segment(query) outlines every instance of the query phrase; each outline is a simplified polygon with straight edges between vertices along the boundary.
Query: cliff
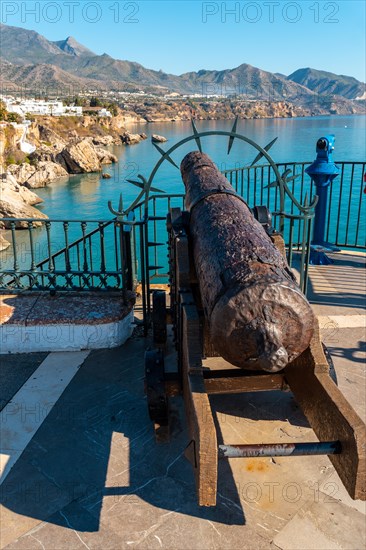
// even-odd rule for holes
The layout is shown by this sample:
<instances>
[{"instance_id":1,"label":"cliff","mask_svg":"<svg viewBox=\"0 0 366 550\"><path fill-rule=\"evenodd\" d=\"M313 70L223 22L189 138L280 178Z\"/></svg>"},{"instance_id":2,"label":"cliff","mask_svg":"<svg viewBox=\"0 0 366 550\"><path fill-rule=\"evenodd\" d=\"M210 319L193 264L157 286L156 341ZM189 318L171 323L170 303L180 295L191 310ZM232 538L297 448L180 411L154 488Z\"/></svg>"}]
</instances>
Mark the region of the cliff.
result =
<instances>
[{"instance_id":1,"label":"cliff","mask_svg":"<svg viewBox=\"0 0 366 550\"><path fill-rule=\"evenodd\" d=\"M121 116L113 118L100 120L93 117L40 117L32 123L27 133L27 141L36 146L36 150L27 156L19 147L25 126L2 122L0 134L1 183L0 188L1 203L0 208L0 228L8 228L9 222L1 222L1 218L48 218L33 206L43 201L29 189L42 187L60 178L68 177L73 174L101 171L102 165L117 162L117 157L101 146L121 142L120 134L125 117ZM20 221L16 227L20 229L28 227L26 223ZM1 248L7 246L2 237Z\"/></svg>"},{"instance_id":2,"label":"cliff","mask_svg":"<svg viewBox=\"0 0 366 550\"><path fill-rule=\"evenodd\" d=\"M274 102L237 99L164 101L157 98L125 103L124 107L129 114L134 113L143 120L151 122L184 121L193 118L199 120L220 120L233 119L237 116L242 119L303 117L336 114L342 115L365 114L365 102L344 100L339 98L317 98L306 106L300 106L288 101L278 101Z\"/></svg>"}]
</instances>

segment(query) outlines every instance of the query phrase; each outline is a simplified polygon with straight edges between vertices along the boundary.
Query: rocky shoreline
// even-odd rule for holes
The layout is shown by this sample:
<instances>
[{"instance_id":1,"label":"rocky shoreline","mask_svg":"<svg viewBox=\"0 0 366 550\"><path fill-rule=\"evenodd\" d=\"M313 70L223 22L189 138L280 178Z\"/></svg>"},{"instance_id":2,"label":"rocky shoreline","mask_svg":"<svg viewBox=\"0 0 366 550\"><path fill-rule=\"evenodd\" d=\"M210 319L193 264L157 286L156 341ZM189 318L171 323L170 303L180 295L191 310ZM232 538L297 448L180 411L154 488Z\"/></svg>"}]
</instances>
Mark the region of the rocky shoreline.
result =
<instances>
[{"instance_id":1,"label":"rocky shoreline","mask_svg":"<svg viewBox=\"0 0 366 550\"><path fill-rule=\"evenodd\" d=\"M43 117L38 122L31 125L27 134L27 141L36 147L35 151L24 158L24 162L10 163L5 161L6 151L18 151L20 143L19 132L10 132L11 138L11 143L6 143L6 132L3 125L1 149L0 198L0 229L11 229L11 222L1 220L3 218L37 218L41 220L49 217L35 207L43 201L33 190L44 187L50 183L75 174L102 172L102 166L118 162L117 157L104 147L120 144L131 145L147 138L146 134L134 134L127 131L120 123L126 119L119 120L116 116L107 126L106 121L96 121L87 116L71 121L58 120L51 117ZM0 243L0 252L11 245L1 234ZM17 222L15 228L24 229L28 227L27 222ZM39 226L43 222L34 222L34 226Z\"/></svg>"},{"instance_id":2,"label":"rocky shoreline","mask_svg":"<svg viewBox=\"0 0 366 550\"><path fill-rule=\"evenodd\" d=\"M22 133L20 125L8 124L0 124L0 159L1 163L0 182L1 203L0 208L0 229L9 229L10 222L1 221L1 218L34 218L47 219L47 215L35 208L43 200L32 191L61 178L67 178L71 175L92 172L102 172L103 165L117 162L118 158L105 148L114 145L135 145L148 137L145 133L132 133L126 130L130 123L142 123L187 121L193 118L199 120L222 120L233 119L237 116L242 119L271 118L288 118L329 114L332 105L319 104L307 109L296 106L288 102L244 101L238 100L185 102L149 100L124 105L117 116L104 118L87 115L82 117L37 117L28 128L26 140L35 146L35 151L27 156L23 154L14 162L6 162L11 156L9 152L18 151ZM356 109L351 113L347 104L344 112L338 108L335 114L358 114L362 102L355 102ZM166 141L166 137L152 134L151 138L152 142ZM0 251L8 245L1 236L0 243ZM16 227L20 229L28 225L24 222L19 222Z\"/></svg>"},{"instance_id":3,"label":"rocky shoreline","mask_svg":"<svg viewBox=\"0 0 366 550\"><path fill-rule=\"evenodd\" d=\"M289 101L275 101L234 99L208 100L191 100L177 101L171 100L163 102L157 98L138 102L134 101L126 102L124 106L125 111L132 120L138 119L142 122L168 122L196 120L223 120L234 119L238 116L241 119L276 118L290 118L310 116L365 114L365 101L350 101L340 97L314 97L313 101L307 105L298 105Z\"/></svg>"},{"instance_id":4,"label":"rocky shoreline","mask_svg":"<svg viewBox=\"0 0 366 550\"><path fill-rule=\"evenodd\" d=\"M67 178L73 174L100 172L103 165L117 162L117 157L105 149L94 144L92 138L75 139L69 144L59 142L51 146L41 147L30 155L30 162L8 165L6 170L1 174L0 187L1 198L0 213L0 228L9 229L11 222L7 221L1 221L1 218L36 218L47 219L47 215L34 207L43 201L32 190L43 187L60 178ZM17 222L16 227L20 229L27 227L26 222Z\"/></svg>"}]
</instances>

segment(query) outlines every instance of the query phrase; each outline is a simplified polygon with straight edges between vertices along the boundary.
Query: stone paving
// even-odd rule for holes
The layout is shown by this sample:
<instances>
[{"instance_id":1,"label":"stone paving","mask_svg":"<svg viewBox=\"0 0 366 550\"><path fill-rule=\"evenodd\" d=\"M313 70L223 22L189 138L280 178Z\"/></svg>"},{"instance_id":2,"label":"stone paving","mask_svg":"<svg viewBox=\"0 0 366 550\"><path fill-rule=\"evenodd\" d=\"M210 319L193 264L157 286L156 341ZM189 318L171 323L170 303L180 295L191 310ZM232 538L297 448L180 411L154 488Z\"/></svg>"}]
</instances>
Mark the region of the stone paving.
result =
<instances>
[{"instance_id":1,"label":"stone paving","mask_svg":"<svg viewBox=\"0 0 366 550\"><path fill-rule=\"evenodd\" d=\"M218 502L215 508L197 507L192 467L183 454L188 441L182 398L176 397L172 402L174 422L170 443L156 444L144 397L143 354L150 341L136 333L122 348L92 351L44 420L40 417L38 430L0 487L2 499L0 547L10 549L118 549L122 548L209 549L250 549L317 550L340 549L361 550L366 544L365 503L351 500L327 457L232 459L219 463ZM320 320L323 338L333 357L340 388L360 416L365 417L366 389L365 360L365 258L359 255L344 254L336 256L334 267L310 267L310 296ZM270 441L310 441L316 439L291 394L276 391L232 396L211 396L220 441L235 443ZM30 354L14 360L14 356L1 357L5 383L1 396L5 405L44 359L42 354ZM351 265L346 277L341 276L346 263ZM18 374L8 377L11 370Z\"/></svg>"}]
</instances>

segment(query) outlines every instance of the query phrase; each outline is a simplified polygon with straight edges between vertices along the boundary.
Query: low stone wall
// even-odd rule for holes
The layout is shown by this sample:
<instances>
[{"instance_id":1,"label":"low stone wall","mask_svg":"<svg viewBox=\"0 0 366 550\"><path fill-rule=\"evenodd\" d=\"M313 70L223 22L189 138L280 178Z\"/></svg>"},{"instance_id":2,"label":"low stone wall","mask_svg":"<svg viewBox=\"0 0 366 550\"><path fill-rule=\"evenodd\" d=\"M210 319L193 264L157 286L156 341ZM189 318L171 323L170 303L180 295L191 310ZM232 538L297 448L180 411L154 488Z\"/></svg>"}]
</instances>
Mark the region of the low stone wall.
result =
<instances>
[{"instance_id":1,"label":"low stone wall","mask_svg":"<svg viewBox=\"0 0 366 550\"><path fill-rule=\"evenodd\" d=\"M132 302L126 305L120 293L96 293L92 292L76 293L61 292L52 297L47 293L28 293L13 295L0 295L0 353L18 353L90 350L94 349L111 348L120 346L132 335L133 327L133 311Z\"/></svg>"}]
</instances>

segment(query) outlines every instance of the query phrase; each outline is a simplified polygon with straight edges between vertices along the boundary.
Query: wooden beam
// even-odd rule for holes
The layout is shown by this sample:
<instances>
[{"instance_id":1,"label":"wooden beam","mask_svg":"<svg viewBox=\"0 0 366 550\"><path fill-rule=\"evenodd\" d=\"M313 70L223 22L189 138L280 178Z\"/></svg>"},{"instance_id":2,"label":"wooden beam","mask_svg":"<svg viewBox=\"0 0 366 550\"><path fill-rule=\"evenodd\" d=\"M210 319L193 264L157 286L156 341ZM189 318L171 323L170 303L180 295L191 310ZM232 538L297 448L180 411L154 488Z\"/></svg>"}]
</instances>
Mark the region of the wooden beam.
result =
<instances>
[{"instance_id":1,"label":"wooden beam","mask_svg":"<svg viewBox=\"0 0 366 550\"><path fill-rule=\"evenodd\" d=\"M263 391L280 390L284 389L284 376L281 374L269 374L269 373L262 376L254 376L248 377L244 376L209 378L205 378L205 387L208 394L230 394L250 392Z\"/></svg>"},{"instance_id":2,"label":"wooden beam","mask_svg":"<svg viewBox=\"0 0 366 550\"><path fill-rule=\"evenodd\" d=\"M183 389L190 441L189 447L195 474L198 502L199 506L216 506L218 458L217 439L216 432L209 400L206 392L202 369L201 346L199 334L199 317L194 305L182 305L182 365Z\"/></svg>"},{"instance_id":3,"label":"wooden beam","mask_svg":"<svg viewBox=\"0 0 366 550\"><path fill-rule=\"evenodd\" d=\"M366 428L365 424L347 401L329 375L329 368L323 351L317 326L309 347L306 351L285 369L285 376L290 388L319 440L324 441L340 440L342 448L341 454L328 456L352 499L366 500Z\"/></svg>"}]
</instances>

